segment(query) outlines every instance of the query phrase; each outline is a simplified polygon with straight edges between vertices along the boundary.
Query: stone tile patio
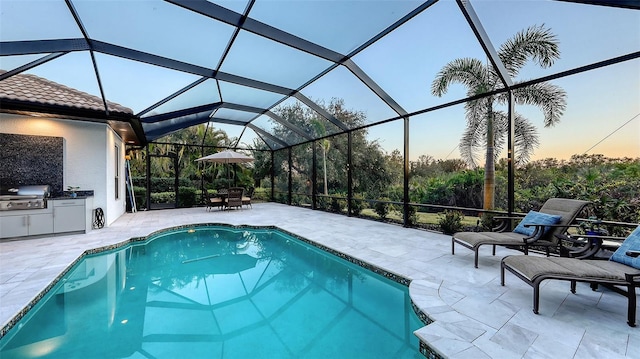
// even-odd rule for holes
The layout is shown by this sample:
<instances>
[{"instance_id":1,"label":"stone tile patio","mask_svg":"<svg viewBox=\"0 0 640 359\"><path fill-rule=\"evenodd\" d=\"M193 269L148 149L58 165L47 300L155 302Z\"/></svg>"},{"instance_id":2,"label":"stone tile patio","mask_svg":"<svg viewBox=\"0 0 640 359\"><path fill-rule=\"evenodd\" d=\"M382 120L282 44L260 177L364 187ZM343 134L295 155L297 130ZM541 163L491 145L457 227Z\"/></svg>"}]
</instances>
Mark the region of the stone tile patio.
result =
<instances>
[{"instance_id":1,"label":"stone tile patio","mask_svg":"<svg viewBox=\"0 0 640 359\"><path fill-rule=\"evenodd\" d=\"M502 256L519 252L499 248L496 257L491 256L489 247L482 251L478 270L473 268L473 252L460 248L452 257L450 237L436 233L272 203L262 203L245 210L207 212L202 208L163 210L125 214L109 227L84 234L0 242L0 322L4 326L85 250L121 242L133 237L145 236L154 231L174 226L198 223L218 223L258 225L274 225L308 239L413 280L410 286L410 295L415 304L435 322L415 332L430 348L446 358L640 358L640 327L632 328L626 324L626 298L605 289L593 293L586 284L578 284L578 294L570 294L568 282L546 281L541 290L541 303L539 316L532 313L532 288L508 273L505 287L500 286L499 261Z\"/></svg>"}]
</instances>

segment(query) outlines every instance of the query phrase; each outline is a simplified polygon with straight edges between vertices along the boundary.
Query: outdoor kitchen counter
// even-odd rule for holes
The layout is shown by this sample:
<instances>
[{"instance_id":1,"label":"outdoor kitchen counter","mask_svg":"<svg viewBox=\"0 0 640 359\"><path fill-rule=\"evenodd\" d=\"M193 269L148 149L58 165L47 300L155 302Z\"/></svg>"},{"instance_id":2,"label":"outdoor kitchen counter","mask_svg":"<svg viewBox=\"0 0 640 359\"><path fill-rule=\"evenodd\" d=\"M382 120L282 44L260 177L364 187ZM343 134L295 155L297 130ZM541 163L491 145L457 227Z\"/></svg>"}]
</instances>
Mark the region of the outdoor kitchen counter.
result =
<instances>
[{"instance_id":1,"label":"outdoor kitchen counter","mask_svg":"<svg viewBox=\"0 0 640 359\"><path fill-rule=\"evenodd\" d=\"M86 233L90 231L92 227L93 196L87 195L74 197L66 196L47 198L47 208L9 211L0 211L0 238L10 238L65 234L76 232L81 233Z\"/></svg>"},{"instance_id":2,"label":"outdoor kitchen counter","mask_svg":"<svg viewBox=\"0 0 640 359\"><path fill-rule=\"evenodd\" d=\"M57 200L76 199L82 199L93 198L93 196L91 195L79 195L75 197L74 197L67 195L64 195L60 196L54 196L47 199L50 200Z\"/></svg>"}]
</instances>

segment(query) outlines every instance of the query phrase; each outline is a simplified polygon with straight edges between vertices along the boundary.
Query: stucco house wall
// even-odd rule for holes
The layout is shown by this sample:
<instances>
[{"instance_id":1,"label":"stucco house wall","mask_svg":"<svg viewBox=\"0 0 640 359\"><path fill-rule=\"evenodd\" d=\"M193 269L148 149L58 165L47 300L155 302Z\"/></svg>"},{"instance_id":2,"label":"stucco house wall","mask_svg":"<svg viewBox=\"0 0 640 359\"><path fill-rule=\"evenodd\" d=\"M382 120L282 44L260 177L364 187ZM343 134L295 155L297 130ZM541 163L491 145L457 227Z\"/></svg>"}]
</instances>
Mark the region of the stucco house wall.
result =
<instances>
[{"instance_id":1,"label":"stucco house wall","mask_svg":"<svg viewBox=\"0 0 640 359\"><path fill-rule=\"evenodd\" d=\"M125 145L122 139L106 124L89 122L26 116L0 113L0 133L27 135L54 136L64 138L63 154L64 162L63 166L64 188L68 186L79 186L81 190L94 190L93 208L103 208L105 215L105 225L109 225L126 212L125 179ZM118 196L116 196L116 176L118 180ZM41 165L46 166L46 162Z\"/></svg>"}]
</instances>

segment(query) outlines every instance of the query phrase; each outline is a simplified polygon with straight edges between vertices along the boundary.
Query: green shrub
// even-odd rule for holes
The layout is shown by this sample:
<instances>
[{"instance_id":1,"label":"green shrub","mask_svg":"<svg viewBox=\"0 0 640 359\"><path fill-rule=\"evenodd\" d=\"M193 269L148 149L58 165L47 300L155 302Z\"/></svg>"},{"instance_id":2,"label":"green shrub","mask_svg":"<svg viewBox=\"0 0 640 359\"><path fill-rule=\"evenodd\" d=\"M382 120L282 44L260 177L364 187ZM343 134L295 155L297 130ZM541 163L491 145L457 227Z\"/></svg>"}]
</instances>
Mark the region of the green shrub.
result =
<instances>
[{"instance_id":1,"label":"green shrub","mask_svg":"<svg viewBox=\"0 0 640 359\"><path fill-rule=\"evenodd\" d=\"M416 226L418 222L417 208L414 206L408 206L408 210L407 223L408 226Z\"/></svg>"},{"instance_id":2,"label":"green shrub","mask_svg":"<svg viewBox=\"0 0 640 359\"><path fill-rule=\"evenodd\" d=\"M489 213L484 213L481 215L480 222L480 229L484 231L490 231L492 230L494 226L493 219L496 215Z\"/></svg>"},{"instance_id":3,"label":"green shrub","mask_svg":"<svg viewBox=\"0 0 640 359\"><path fill-rule=\"evenodd\" d=\"M389 208L388 204L383 201L389 201L389 198L384 197L379 200L379 201L375 203L374 208L375 213L382 219L386 219L389 213Z\"/></svg>"},{"instance_id":4,"label":"green shrub","mask_svg":"<svg viewBox=\"0 0 640 359\"><path fill-rule=\"evenodd\" d=\"M317 204L316 202L317 209L324 210L328 210L328 200L330 200L326 197L319 196L318 198L317 196Z\"/></svg>"},{"instance_id":5,"label":"green shrub","mask_svg":"<svg viewBox=\"0 0 640 359\"><path fill-rule=\"evenodd\" d=\"M177 206L184 208L193 207L197 203L197 199L196 195L197 189L194 187L180 187L178 193L178 201Z\"/></svg>"},{"instance_id":6,"label":"green shrub","mask_svg":"<svg viewBox=\"0 0 640 359\"><path fill-rule=\"evenodd\" d=\"M286 193L280 192L276 192L274 195L274 201L278 203L285 204L287 204L288 200L288 194Z\"/></svg>"},{"instance_id":7,"label":"green shrub","mask_svg":"<svg viewBox=\"0 0 640 359\"><path fill-rule=\"evenodd\" d=\"M302 196L298 194L292 194L292 198L291 203L293 206L299 206L304 202L304 198L307 196Z\"/></svg>"},{"instance_id":8,"label":"green shrub","mask_svg":"<svg viewBox=\"0 0 640 359\"><path fill-rule=\"evenodd\" d=\"M131 176L134 187L139 187L146 188L146 177L142 176Z\"/></svg>"},{"instance_id":9,"label":"green shrub","mask_svg":"<svg viewBox=\"0 0 640 359\"><path fill-rule=\"evenodd\" d=\"M353 215L357 216L361 214L362 210L366 208L368 203L364 201L364 196L360 194L355 194L351 202L351 207L352 215Z\"/></svg>"},{"instance_id":10,"label":"green shrub","mask_svg":"<svg viewBox=\"0 0 640 359\"><path fill-rule=\"evenodd\" d=\"M254 193L252 197L252 200L265 201L265 202L270 200L270 192L271 194L270 188L265 188L257 187L259 188L255 188Z\"/></svg>"},{"instance_id":11,"label":"green shrub","mask_svg":"<svg viewBox=\"0 0 640 359\"><path fill-rule=\"evenodd\" d=\"M331 200L330 204L330 208L331 212L339 213L342 211L342 207L341 200L337 199L339 198L332 197Z\"/></svg>"},{"instance_id":12,"label":"green shrub","mask_svg":"<svg viewBox=\"0 0 640 359\"><path fill-rule=\"evenodd\" d=\"M452 234L461 230L462 230L462 219L464 218L464 214L462 212L453 210L445 210L439 217L439 224L441 229L444 234Z\"/></svg>"},{"instance_id":13,"label":"green shrub","mask_svg":"<svg viewBox=\"0 0 640 359\"><path fill-rule=\"evenodd\" d=\"M140 210L138 209L146 208L146 188L144 187L140 187L134 186L133 188L136 205L136 209Z\"/></svg>"},{"instance_id":14,"label":"green shrub","mask_svg":"<svg viewBox=\"0 0 640 359\"><path fill-rule=\"evenodd\" d=\"M151 193L150 199L151 203L174 203L175 201L175 193L173 192L161 192L157 193Z\"/></svg>"}]
</instances>

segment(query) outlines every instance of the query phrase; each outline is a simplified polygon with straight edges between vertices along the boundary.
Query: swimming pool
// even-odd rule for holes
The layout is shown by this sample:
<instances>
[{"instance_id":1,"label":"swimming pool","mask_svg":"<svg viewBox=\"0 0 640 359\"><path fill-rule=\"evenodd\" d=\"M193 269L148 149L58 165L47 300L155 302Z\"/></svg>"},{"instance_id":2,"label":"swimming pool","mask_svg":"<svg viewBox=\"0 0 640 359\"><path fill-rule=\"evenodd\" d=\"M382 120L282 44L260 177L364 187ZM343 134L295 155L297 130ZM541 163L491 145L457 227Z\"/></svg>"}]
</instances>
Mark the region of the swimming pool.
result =
<instances>
[{"instance_id":1,"label":"swimming pool","mask_svg":"<svg viewBox=\"0 0 640 359\"><path fill-rule=\"evenodd\" d=\"M242 358L251 357L298 358L357 357L377 358L421 358L413 331L423 326L412 310L406 287L312 246L276 229L197 226L164 231L146 240L96 255L91 255L80 261L52 289L0 342L0 357L5 358L43 357L48 358L90 357L147 358L199 357Z\"/></svg>"}]
</instances>

